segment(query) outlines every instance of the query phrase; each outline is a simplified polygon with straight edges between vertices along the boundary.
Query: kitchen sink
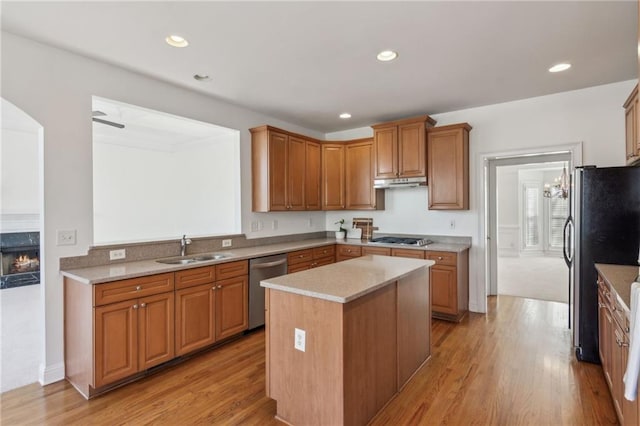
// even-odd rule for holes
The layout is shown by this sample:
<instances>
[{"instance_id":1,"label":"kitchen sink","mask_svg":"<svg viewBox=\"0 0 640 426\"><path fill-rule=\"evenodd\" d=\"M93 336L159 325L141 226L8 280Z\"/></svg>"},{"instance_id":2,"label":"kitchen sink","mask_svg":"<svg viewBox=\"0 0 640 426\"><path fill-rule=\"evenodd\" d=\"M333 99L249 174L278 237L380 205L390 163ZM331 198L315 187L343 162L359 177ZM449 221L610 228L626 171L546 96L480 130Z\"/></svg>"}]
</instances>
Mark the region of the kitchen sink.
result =
<instances>
[{"instance_id":1,"label":"kitchen sink","mask_svg":"<svg viewBox=\"0 0 640 426\"><path fill-rule=\"evenodd\" d=\"M218 260L227 258L231 256L231 254L214 253L215 254L194 255L190 257L184 257L176 258L162 259L156 260L156 262L166 264L189 264L199 262L203 262L213 260Z\"/></svg>"}]
</instances>

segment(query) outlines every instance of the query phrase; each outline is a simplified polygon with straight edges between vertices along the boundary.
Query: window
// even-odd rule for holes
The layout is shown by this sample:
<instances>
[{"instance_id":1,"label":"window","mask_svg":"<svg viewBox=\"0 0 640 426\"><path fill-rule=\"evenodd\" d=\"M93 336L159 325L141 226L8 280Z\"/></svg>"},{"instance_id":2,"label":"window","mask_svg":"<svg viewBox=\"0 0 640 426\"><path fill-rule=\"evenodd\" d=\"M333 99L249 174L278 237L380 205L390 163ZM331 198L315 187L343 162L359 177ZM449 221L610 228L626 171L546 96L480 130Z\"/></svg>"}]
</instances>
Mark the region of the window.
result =
<instances>
[{"instance_id":1,"label":"window","mask_svg":"<svg viewBox=\"0 0 640 426\"><path fill-rule=\"evenodd\" d=\"M549 198L549 224L548 228L549 232L549 249L562 249L563 245L563 229L565 221L567 217L568 205L568 199L562 198Z\"/></svg>"},{"instance_id":2,"label":"window","mask_svg":"<svg viewBox=\"0 0 640 426\"><path fill-rule=\"evenodd\" d=\"M524 183L524 235L523 241L525 249L539 249L540 245L540 229L541 225L540 220L540 208L539 201L541 197L538 185Z\"/></svg>"}]
</instances>

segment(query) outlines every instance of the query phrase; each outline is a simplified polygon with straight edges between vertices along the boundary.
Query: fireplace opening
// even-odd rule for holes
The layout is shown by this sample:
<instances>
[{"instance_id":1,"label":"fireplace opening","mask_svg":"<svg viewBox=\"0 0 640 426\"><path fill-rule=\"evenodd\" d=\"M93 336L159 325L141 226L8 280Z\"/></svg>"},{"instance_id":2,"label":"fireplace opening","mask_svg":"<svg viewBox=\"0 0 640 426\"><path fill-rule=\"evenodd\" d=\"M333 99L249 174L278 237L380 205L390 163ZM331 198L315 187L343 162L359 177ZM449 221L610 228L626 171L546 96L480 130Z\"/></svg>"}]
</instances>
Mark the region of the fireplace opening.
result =
<instances>
[{"instance_id":1,"label":"fireplace opening","mask_svg":"<svg viewBox=\"0 0 640 426\"><path fill-rule=\"evenodd\" d=\"M29 285L40 284L40 257L39 232L23 232L21 233L4 233L0 234L0 289L11 288Z\"/></svg>"}]
</instances>

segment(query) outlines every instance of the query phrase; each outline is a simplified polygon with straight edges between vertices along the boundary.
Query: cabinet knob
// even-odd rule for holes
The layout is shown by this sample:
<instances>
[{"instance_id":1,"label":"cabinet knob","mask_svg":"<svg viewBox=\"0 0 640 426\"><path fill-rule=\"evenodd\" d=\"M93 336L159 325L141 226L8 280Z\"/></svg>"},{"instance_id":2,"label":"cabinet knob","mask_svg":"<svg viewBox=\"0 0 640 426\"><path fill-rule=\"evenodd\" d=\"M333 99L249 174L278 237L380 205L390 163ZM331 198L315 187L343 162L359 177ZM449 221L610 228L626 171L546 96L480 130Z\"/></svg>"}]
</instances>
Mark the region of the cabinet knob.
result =
<instances>
[{"instance_id":1,"label":"cabinet knob","mask_svg":"<svg viewBox=\"0 0 640 426\"><path fill-rule=\"evenodd\" d=\"M442 256L438 256L438 260L443 260L443 257Z\"/></svg>"},{"instance_id":2,"label":"cabinet knob","mask_svg":"<svg viewBox=\"0 0 640 426\"><path fill-rule=\"evenodd\" d=\"M136 304L134 304L133 307L133 309L138 309L138 305Z\"/></svg>"},{"instance_id":3,"label":"cabinet knob","mask_svg":"<svg viewBox=\"0 0 640 426\"><path fill-rule=\"evenodd\" d=\"M216 290L216 286L214 285L211 290L214 291Z\"/></svg>"},{"instance_id":4,"label":"cabinet knob","mask_svg":"<svg viewBox=\"0 0 640 426\"><path fill-rule=\"evenodd\" d=\"M624 342L617 338L616 337L616 342L619 347L628 347L629 345L628 343Z\"/></svg>"},{"instance_id":5,"label":"cabinet knob","mask_svg":"<svg viewBox=\"0 0 640 426\"><path fill-rule=\"evenodd\" d=\"M299 255L299 258L303 258L305 256L303 255Z\"/></svg>"},{"instance_id":6,"label":"cabinet knob","mask_svg":"<svg viewBox=\"0 0 640 426\"><path fill-rule=\"evenodd\" d=\"M143 287L139 285L137 286L136 287L136 291L140 291L142 288Z\"/></svg>"},{"instance_id":7,"label":"cabinet knob","mask_svg":"<svg viewBox=\"0 0 640 426\"><path fill-rule=\"evenodd\" d=\"M604 308L605 306L605 304L603 303L598 303L598 307L600 308Z\"/></svg>"},{"instance_id":8,"label":"cabinet knob","mask_svg":"<svg viewBox=\"0 0 640 426\"><path fill-rule=\"evenodd\" d=\"M353 250L349 249L347 251L348 253L352 253L350 252Z\"/></svg>"},{"instance_id":9,"label":"cabinet knob","mask_svg":"<svg viewBox=\"0 0 640 426\"><path fill-rule=\"evenodd\" d=\"M142 308L146 307L146 303L141 303L140 306Z\"/></svg>"},{"instance_id":10,"label":"cabinet knob","mask_svg":"<svg viewBox=\"0 0 640 426\"><path fill-rule=\"evenodd\" d=\"M323 254L326 254L327 252L326 248L324 251L323 249Z\"/></svg>"},{"instance_id":11,"label":"cabinet knob","mask_svg":"<svg viewBox=\"0 0 640 426\"><path fill-rule=\"evenodd\" d=\"M220 289L223 287L220 285L218 285L217 288Z\"/></svg>"}]
</instances>

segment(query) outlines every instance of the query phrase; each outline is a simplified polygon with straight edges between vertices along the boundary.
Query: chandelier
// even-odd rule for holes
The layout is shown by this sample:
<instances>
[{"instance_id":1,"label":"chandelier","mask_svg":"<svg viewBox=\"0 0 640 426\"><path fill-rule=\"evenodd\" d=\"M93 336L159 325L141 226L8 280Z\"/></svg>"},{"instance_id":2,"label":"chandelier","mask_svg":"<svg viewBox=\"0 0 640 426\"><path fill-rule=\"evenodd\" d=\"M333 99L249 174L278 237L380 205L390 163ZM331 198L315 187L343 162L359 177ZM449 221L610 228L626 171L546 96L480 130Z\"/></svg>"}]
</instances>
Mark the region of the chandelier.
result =
<instances>
[{"instance_id":1,"label":"chandelier","mask_svg":"<svg viewBox=\"0 0 640 426\"><path fill-rule=\"evenodd\" d=\"M567 171L566 172L566 165L563 169L562 173L559 177L555 178L553 184L545 184L543 191L543 196L547 198L562 198L566 199L569 194L569 187Z\"/></svg>"}]
</instances>

